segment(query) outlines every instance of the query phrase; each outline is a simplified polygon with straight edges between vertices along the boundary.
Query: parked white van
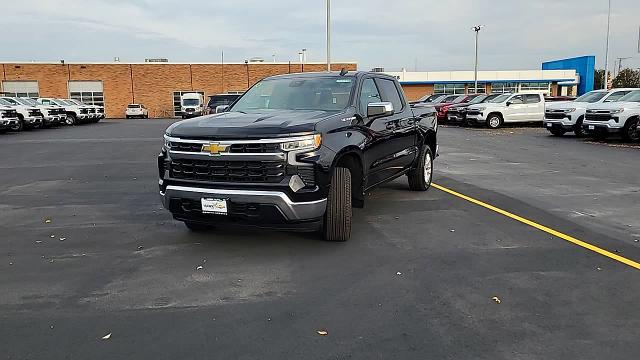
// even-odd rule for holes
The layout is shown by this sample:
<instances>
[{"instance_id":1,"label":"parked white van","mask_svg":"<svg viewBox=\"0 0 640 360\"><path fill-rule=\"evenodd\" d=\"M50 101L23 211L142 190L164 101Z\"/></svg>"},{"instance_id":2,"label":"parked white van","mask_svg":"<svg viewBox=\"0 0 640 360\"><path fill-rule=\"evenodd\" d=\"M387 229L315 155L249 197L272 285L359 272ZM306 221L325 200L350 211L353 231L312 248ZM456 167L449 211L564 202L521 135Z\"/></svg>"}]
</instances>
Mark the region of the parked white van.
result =
<instances>
[{"instance_id":1,"label":"parked white van","mask_svg":"<svg viewBox=\"0 0 640 360\"><path fill-rule=\"evenodd\" d=\"M561 136L568 132L574 132L576 136L580 136L584 135L584 130L582 126L587 108L592 105L616 102L633 90L638 90L631 88L620 88L609 90L595 90L587 93L572 101L568 101L553 103L547 103L545 114L544 127L555 136Z\"/></svg>"},{"instance_id":2,"label":"parked white van","mask_svg":"<svg viewBox=\"0 0 640 360\"><path fill-rule=\"evenodd\" d=\"M205 115L204 114L205 105L204 100L204 95L199 93L186 93L181 95L181 110L182 118L186 118Z\"/></svg>"},{"instance_id":3,"label":"parked white van","mask_svg":"<svg viewBox=\"0 0 640 360\"><path fill-rule=\"evenodd\" d=\"M530 122L542 122L544 118L545 108L545 104L544 95L540 93L518 93L516 94L503 94L492 99L486 102L475 105L469 106L467 110L466 118L469 124L486 124L486 126L493 129L498 128L505 123Z\"/></svg>"}]
</instances>

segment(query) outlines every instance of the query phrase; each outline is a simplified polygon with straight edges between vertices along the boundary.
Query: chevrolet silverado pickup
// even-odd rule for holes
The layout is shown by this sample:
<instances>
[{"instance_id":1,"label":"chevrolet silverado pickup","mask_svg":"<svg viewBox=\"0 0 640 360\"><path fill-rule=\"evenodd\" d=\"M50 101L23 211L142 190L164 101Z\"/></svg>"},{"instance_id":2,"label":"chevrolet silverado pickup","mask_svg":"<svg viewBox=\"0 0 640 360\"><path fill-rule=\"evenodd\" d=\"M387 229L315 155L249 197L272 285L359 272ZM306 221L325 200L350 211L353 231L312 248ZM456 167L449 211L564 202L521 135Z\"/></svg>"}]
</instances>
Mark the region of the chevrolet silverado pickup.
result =
<instances>
[{"instance_id":1,"label":"chevrolet silverado pickup","mask_svg":"<svg viewBox=\"0 0 640 360\"><path fill-rule=\"evenodd\" d=\"M553 102L546 105L545 113L544 126L553 136L562 136L567 132L572 132L579 137L584 135L584 131L582 127L587 107L603 104L615 102L635 89L629 88L619 88L611 90L595 90L587 93L572 101Z\"/></svg>"},{"instance_id":2,"label":"chevrolet silverado pickup","mask_svg":"<svg viewBox=\"0 0 640 360\"><path fill-rule=\"evenodd\" d=\"M8 130L14 129L18 124L20 120L19 120L17 111L14 108L0 104L0 134Z\"/></svg>"},{"instance_id":3,"label":"chevrolet silverado pickup","mask_svg":"<svg viewBox=\"0 0 640 360\"><path fill-rule=\"evenodd\" d=\"M300 231L321 231L325 239L331 241L346 241L350 238L352 223L352 207L364 207L365 193L371 188L402 176L407 176L409 190L426 191L431 185L434 158L437 154L437 122L434 108L411 109L396 78L378 73L343 71L339 73L310 73L273 76L258 82L224 112L176 122L166 129L163 146L158 158L160 194L164 207L193 231L202 231L213 227L231 224Z\"/></svg>"},{"instance_id":4,"label":"chevrolet silverado pickup","mask_svg":"<svg viewBox=\"0 0 640 360\"><path fill-rule=\"evenodd\" d=\"M604 104L596 104L588 106L586 110L585 120L583 122L583 129L588 135L597 139L604 139L611 134L619 134L626 141L640 141L640 135L637 129L640 123L640 90L634 90L616 101Z\"/></svg>"}]
</instances>

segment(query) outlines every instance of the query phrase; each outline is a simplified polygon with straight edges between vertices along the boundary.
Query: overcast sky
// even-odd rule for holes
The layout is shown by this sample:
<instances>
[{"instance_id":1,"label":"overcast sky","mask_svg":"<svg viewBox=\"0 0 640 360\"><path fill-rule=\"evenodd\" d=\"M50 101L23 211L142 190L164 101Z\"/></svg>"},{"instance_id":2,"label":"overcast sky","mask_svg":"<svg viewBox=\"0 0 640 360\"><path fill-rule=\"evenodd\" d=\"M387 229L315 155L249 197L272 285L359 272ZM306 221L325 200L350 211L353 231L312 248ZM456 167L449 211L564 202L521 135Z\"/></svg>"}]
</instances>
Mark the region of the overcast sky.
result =
<instances>
[{"instance_id":1,"label":"overcast sky","mask_svg":"<svg viewBox=\"0 0 640 360\"><path fill-rule=\"evenodd\" d=\"M225 0L3 0L0 5L0 20L4 34L0 39L0 61L26 61L111 62L116 55L123 62L137 62L149 58L164 57L173 62L218 62L223 49L226 62L240 62L249 57L262 57L271 62L274 53L277 61L297 61L299 49L308 48L308 61L325 61L325 0ZM537 69L544 60L583 55L596 55L598 66L603 67L606 29L607 0L365 0L333 0L333 59L343 61L357 61L360 69L383 67L389 71L405 68L410 71L417 65L418 70L469 70L473 69L474 39L471 27L476 24L484 24L480 39L480 69L489 70L513 69ZM618 57L636 56L623 64L639 68L638 31L640 24L640 0L612 0L612 14L610 64Z\"/></svg>"}]
</instances>

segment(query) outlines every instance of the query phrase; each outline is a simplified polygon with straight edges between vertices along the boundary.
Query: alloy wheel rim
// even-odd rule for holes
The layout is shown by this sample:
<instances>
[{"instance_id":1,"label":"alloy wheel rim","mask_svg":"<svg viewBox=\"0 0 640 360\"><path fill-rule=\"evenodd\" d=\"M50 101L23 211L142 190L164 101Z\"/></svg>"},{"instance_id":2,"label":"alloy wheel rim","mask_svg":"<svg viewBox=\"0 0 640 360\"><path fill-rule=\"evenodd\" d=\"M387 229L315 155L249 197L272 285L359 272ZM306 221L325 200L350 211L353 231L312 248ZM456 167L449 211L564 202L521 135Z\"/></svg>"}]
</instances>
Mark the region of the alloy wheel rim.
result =
<instances>
[{"instance_id":1,"label":"alloy wheel rim","mask_svg":"<svg viewBox=\"0 0 640 360\"><path fill-rule=\"evenodd\" d=\"M432 165L431 156L428 152L425 157L424 172L424 174L425 184L429 184L430 182L432 171Z\"/></svg>"},{"instance_id":2,"label":"alloy wheel rim","mask_svg":"<svg viewBox=\"0 0 640 360\"><path fill-rule=\"evenodd\" d=\"M499 122L499 119L496 117L492 117L490 120L490 126L494 128L498 126Z\"/></svg>"}]
</instances>

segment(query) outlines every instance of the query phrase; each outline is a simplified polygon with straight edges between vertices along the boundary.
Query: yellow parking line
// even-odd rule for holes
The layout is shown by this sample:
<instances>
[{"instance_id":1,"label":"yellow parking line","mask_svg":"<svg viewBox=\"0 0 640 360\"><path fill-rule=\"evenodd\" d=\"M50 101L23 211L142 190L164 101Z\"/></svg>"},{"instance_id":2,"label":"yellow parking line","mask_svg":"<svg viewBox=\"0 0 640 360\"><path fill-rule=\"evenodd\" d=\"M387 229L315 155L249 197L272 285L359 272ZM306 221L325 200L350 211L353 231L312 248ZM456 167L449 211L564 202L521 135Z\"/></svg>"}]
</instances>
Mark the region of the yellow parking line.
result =
<instances>
[{"instance_id":1,"label":"yellow parking line","mask_svg":"<svg viewBox=\"0 0 640 360\"><path fill-rule=\"evenodd\" d=\"M640 263L631 260L583 241L527 219L509 212L473 198L457 192L440 185L432 183L432 186L440 190L470 202L510 218L562 239L574 244L592 251L632 267L636 269L640 270Z\"/></svg>"}]
</instances>

